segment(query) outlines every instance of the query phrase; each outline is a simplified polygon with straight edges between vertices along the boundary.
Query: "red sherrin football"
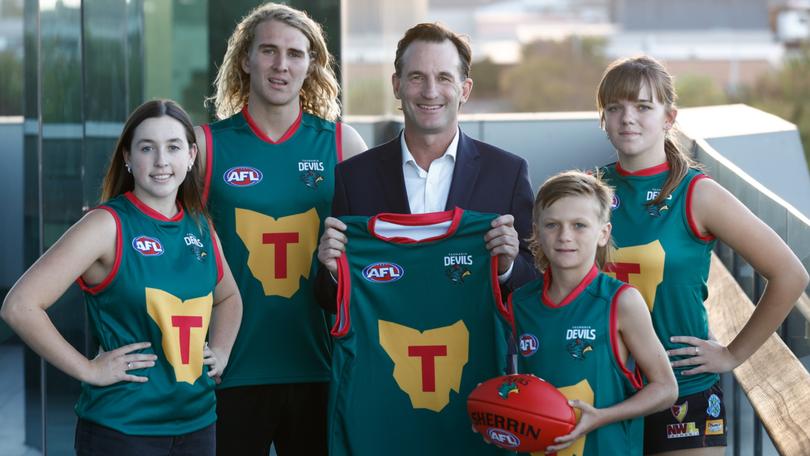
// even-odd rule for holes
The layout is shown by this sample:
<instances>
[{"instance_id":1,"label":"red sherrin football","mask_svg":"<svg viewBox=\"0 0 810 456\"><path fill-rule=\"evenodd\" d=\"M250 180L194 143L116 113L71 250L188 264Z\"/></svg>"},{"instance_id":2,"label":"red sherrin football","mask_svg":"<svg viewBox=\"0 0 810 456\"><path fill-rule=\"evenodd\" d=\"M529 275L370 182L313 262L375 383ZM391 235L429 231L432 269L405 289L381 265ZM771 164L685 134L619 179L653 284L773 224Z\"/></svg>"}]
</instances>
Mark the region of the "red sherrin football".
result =
<instances>
[{"instance_id":1,"label":"red sherrin football","mask_svg":"<svg viewBox=\"0 0 810 456\"><path fill-rule=\"evenodd\" d=\"M559 390L549 383L533 375L527 374L514 374L493 378L481 384L469 394L467 404L468 414L478 432L493 444L512 451L525 452L541 451L551 444L556 437L568 434L576 424L575 414L567 399Z\"/></svg>"}]
</instances>

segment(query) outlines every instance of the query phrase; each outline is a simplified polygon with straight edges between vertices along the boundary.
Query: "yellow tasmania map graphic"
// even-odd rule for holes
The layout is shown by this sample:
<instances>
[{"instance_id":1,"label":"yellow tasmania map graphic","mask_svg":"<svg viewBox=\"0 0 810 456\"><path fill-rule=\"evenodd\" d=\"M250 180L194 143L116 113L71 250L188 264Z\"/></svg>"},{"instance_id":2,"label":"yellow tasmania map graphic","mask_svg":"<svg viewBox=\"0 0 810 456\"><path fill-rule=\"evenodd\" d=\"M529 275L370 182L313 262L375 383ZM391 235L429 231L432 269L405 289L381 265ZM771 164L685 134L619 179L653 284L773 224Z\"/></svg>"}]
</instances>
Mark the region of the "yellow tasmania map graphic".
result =
<instances>
[{"instance_id":1,"label":"yellow tasmania map graphic","mask_svg":"<svg viewBox=\"0 0 810 456\"><path fill-rule=\"evenodd\" d=\"M378 324L380 344L395 364L393 376L399 388L409 396L413 407L439 412L449 403L450 390L459 391L463 369L468 360L469 333L464 322L460 320L449 326L431 329L421 332L412 328L380 319Z\"/></svg>"},{"instance_id":2,"label":"yellow tasmania map graphic","mask_svg":"<svg viewBox=\"0 0 810 456\"><path fill-rule=\"evenodd\" d=\"M576 384L558 388L563 395L570 400L578 400L593 405L594 401L594 393L588 381L585 379ZM557 456L579 456L583 454L587 435L578 439L569 447L556 453ZM573 408L578 422L581 413L579 409ZM544 456L544 452L533 452L531 456Z\"/></svg>"},{"instance_id":3,"label":"yellow tasmania map graphic","mask_svg":"<svg viewBox=\"0 0 810 456\"><path fill-rule=\"evenodd\" d=\"M203 351L213 303L213 297L211 292L207 296L190 299L184 301L169 293L159 289L145 288L146 300L148 314L160 329L162 336L162 349L173 369L178 382L185 382L192 384L201 376L202 372Z\"/></svg>"},{"instance_id":4,"label":"yellow tasmania map graphic","mask_svg":"<svg viewBox=\"0 0 810 456\"><path fill-rule=\"evenodd\" d=\"M663 279L666 254L659 240L646 244L610 250L610 262L605 265L604 269L606 273L633 286L639 290L648 306L649 310L653 311L657 287Z\"/></svg>"},{"instance_id":5,"label":"yellow tasmania map graphic","mask_svg":"<svg viewBox=\"0 0 810 456\"><path fill-rule=\"evenodd\" d=\"M316 208L312 208L305 212L284 217L274 218L251 210L235 208L236 231L248 251L248 267L255 278L260 281L266 296L281 296L287 298L291 297L298 291L300 277L309 278L313 254L317 246L317 237L320 222Z\"/></svg>"}]
</instances>

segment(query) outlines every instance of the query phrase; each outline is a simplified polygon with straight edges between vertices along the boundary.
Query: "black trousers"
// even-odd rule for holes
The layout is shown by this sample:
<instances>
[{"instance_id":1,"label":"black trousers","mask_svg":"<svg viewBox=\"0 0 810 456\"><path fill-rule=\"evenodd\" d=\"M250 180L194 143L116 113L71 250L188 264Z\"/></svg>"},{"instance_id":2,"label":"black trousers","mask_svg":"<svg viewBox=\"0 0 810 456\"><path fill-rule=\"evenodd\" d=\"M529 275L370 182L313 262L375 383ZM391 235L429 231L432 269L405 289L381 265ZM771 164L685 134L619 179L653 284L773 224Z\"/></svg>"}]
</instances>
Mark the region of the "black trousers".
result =
<instances>
[{"instance_id":1,"label":"black trousers","mask_svg":"<svg viewBox=\"0 0 810 456\"><path fill-rule=\"evenodd\" d=\"M298 455L327 455L327 446L326 415L329 383L313 383L277 384L236 387L217 390L217 455L222 456L240 455L251 456L267 456L273 443L279 456Z\"/></svg>"},{"instance_id":2,"label":"black trousers","mask_svg":"<svg viewBox=\"0 0 810 456\"><path fill-rule=\"evenodd\" d=\"M77 424L74 445L77 456L207 456L213 456L215 451L215 423L202 429L186 434L174 436L140 436L124 434L113 429L79 418Z\"/></svg>"}]
</instances>

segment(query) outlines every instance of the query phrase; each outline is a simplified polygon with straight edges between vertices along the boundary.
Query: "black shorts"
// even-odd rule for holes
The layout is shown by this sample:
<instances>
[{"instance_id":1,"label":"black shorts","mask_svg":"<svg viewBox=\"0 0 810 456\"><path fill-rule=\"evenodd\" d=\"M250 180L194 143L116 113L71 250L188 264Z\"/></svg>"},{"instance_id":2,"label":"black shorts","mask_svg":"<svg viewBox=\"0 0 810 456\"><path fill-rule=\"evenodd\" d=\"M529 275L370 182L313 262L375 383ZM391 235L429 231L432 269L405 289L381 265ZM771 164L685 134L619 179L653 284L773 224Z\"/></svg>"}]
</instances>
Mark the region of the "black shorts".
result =
<instances>
[{"instance_id":1,"label":"black shorts","mask_svg":"<svg viewBox=\"0 0 810 456\"><path fill-rule=\"evenodd\" d=\"M217 389L217 428L216 443L217 455L224 456L238 455L243 456L267 456L272 443L278 456L297 455L327 455L326 413L329 383L321 382L246 386Z\"/></svg>"},{"instance_id":2,"label":"black shorts","mask_svg":"<svg viewBox=\"0 0 810 456\"><path fill-rule=\"evenodd\" d=\"M726 417L726 408L723 399L723 393L718 382L710 388L704 391L687 396L679 397L673 406L669 409L645 417L644 432L644 454L653 454L662 452L697 448L727 446Z\"/></svg>"}]
</instances>

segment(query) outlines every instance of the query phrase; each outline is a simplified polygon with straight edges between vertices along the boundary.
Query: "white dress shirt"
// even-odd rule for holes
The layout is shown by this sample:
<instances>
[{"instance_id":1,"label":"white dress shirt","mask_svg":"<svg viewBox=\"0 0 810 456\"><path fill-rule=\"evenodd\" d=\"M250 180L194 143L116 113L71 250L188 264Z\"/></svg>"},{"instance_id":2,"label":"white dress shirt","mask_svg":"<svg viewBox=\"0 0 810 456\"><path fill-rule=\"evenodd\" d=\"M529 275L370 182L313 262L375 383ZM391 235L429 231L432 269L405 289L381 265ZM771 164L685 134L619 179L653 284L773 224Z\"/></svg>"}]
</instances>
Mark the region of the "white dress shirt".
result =
<instances>
[{"instance_id":1,"label":"white dress shirt","mask_svg":"<svg viewBox=\"0 0 810 456\"><path fill-rule=\"evenodd\" d=\"M416 162L406 143L404 131L400 138L402 151L403 175L411 213L416 214L444 211L446 204L452 180L456 159L459 135L458 128L452 140L442 156L432 161L428 170L422 169Z\"/></svg>"},{"instance_id":2,"label":"white dress shirt","mask_svg":"<svg viewBox=\"0 0 810 456\"><path fill-rule=\"evenodd\" d=\"M404 130L400 138L402 153L403 173L408 200L411 213L416 214L444 211L446 206L456 161L459 137L459 130L457 129L453 139L442 156L432 161L427 171L421 168L416 162L406 143ZM500 282L506 281L511 275L514 263L506 271L498 277Z\"/></svg>"}]
</instances>

